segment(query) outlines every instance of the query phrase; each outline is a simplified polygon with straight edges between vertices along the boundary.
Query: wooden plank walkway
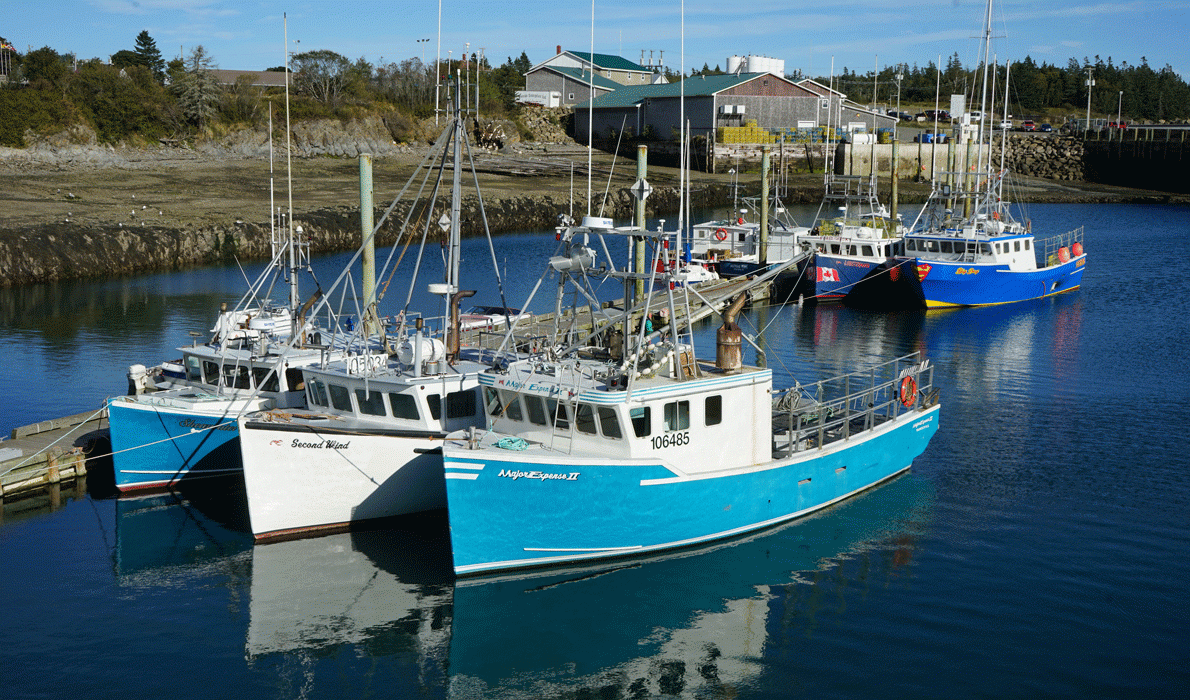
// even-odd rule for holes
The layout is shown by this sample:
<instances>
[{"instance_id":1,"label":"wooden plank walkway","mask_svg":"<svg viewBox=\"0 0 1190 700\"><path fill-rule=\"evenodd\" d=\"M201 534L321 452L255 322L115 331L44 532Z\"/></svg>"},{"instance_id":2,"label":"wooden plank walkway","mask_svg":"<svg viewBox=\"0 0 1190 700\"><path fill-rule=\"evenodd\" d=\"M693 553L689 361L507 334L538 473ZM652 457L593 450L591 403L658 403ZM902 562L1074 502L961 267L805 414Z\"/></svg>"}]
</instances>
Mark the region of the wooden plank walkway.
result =
<instances>
[{"instance_id":1,"label":"wooden plank walkway","mask_svg":"<svg viewBox=\"0 0 1190 700\"><path fill-rule=\"evenodd\" d=\"M108 444L106 409L100 411L73 415L15 428L8 440L0 441L0 500L8 499L83 476L87 473L86 460L98 446Z\"/></svg>"}]
</instances>

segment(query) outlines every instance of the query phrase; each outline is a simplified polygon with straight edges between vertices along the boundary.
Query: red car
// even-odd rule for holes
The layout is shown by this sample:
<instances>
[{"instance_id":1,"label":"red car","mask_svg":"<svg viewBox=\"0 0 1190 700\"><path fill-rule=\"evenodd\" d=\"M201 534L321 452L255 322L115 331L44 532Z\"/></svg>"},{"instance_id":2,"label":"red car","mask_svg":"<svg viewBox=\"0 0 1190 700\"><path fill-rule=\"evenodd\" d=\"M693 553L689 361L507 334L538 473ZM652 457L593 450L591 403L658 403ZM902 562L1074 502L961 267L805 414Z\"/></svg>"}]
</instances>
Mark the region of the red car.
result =
<instances>
[{"instance_id":1,"label":"red car","mask_svg":"<svg viewBox=\"0 0 1190 700\"><path fill-rule=\"evenodd\" d=\"M1119 122L1113 121L1109 123L1109 128L1114 128L1125 129L1128 127L1127 123L1121 121Z\"/></svg>"},{"instance_id":2,"label":"red car","mask_svg":"<svg viewBox=\"0 0 1190 700\"><path fill-rule=\"evenodd\" d=\"M1025 120L1020 126L1020 130L1026 132L1032 132L1036 130L1036 124L1030 120Z\"/></svg>"}]
</instances>

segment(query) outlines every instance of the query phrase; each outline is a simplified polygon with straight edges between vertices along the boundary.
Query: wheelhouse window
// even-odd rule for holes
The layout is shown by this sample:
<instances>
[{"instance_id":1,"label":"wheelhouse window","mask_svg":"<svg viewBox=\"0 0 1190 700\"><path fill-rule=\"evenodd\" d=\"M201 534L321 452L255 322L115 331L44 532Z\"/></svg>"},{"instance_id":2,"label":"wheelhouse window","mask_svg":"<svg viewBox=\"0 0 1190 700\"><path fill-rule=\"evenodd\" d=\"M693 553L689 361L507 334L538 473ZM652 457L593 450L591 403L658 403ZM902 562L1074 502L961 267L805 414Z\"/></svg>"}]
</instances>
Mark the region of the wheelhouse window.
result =
<instances>
[{"instance_id":1,"label":"wheelhouse window","mask_svg":"<svg viewBox=\"0 0 1190 700\"><path fill-rule=\"evenodd\" d=\"M224 385L228 387L233 387L239 389L250 389L252 388L249 370L248 366L224 365L223 369L224 377Z\"/></svg>"},{"instance_id":2,"label":"wheelhouse window","mask_svg":"<svg viewBox=\"0 0 1190 700\"><path fill-rule=\"evenodd\" d=\"M200 359L193 356L189 356L185 357L187 380L198 382L203 382L202 368L202 364Z\"/></svg>"},{"instance_id":3,"label":"wheelhouse window","mask_svg":"<svg viewBox=\"0 0 1190 700\"><path fill-rule=\"evenodd\" d=\"M689 401L677 401L665 404L664 409L664 431L667 432L681 430L689 429Z\"/></svg>"},{"instance_id":4,"label":"wheelhouse window","mask_svg":"<svg viewBox=\"0 0 1190 700\"><path fill-rule=\"evenodd\" d=\"M327 407L329 403L325 384L317 379L313 379L309 384L309 398L311 403L318 406Z\"/></svg>"},{"instance_id":5,"label":"wheelhouse window","mask_svg":"<svg viewBox=\"0 0 1190 700\"><path fill-rule=\"evenodd\" d=\"M441 416L441 397L437 394L430 394L426 396L432 420L440 420Z\"/></svg>"},{"instance_id":6,"label":"wheelhouse window","mask_svg":"<svg viewBox=\"0 0 1190 700\"><path fill-rule=\"evenodd\" d=\"M1017 240L1013 242L1014 244L1014 251L1016 252L1020 252L1021 250L1021 240Z\"/></svg>"},{"instance_id":7,"label":"wheelhouse window","mask_svg":"<svg viewBox=\"0 0 1190 700\"><path fill-rule=\"evenodd\" d=\"M597 433L594 411L591 405L581 403L577 405L575 412L575 425L577 430L582 433L596 435Z\"/></svg>"},{"instance_id":8,"label":"wheelhouse window","mask_svg":"<svg viewBox=\"0 0 1190 700\"><path fill-rule=\"evenodd\" d=\"M515 393L509 392L503 394L503 399L505 403L505 415L508 419L518 421L523 421L524 417L519 398Z\"/></svg>"},{"instance_id":9,"label":"wheelhouse window","mask_svg":"<svg viewBox=\"0 0 1190 700\"><path fill-rule=\"evenodd\" d=\"M545 409L540 396L526 395L524 398L530 423L542 426L548 425Z\"/></svg>"},{"instance_id":10,"label":"wheelhouse window","mask_svg":"<svg viewBox=\"0 0 1190 700\"><path fill-rule=\"evenodd\" d=\"M488 415L495 417L499 417L503 411L503 403L498 391L489 387L484 388L485 405Z\"/></svg>"},{"instance_id":11,"label":"wheelhouse window","mask_svg":"<svg viewBox=\"0 0 1190 700\"><path fill-rule=\"evenodd\" d=\"M304 376L301 370L297 368L285 368L285 379L290 391L300 391L304 390Z\"/></svg>"},{"instance_id":12,"label":"wheelhouse window","mask_svg":"<svg viewBox=\"0 0 1190 700\"><path fill-rule=\"evenodd\" d=\"M1030 242L1027 238L1024 242L1024 250L1028 251L1029 249L1030 251Z\"/></svg>"},{"instance_id":13,"label":"wheelhouse window","mask_svg":"<svg viewBox=\"0 0 1190 700\"><path fill-rule=\"evenodd\" d=\"M446 397L448 419L461 418L467 418L475 416L477 408L476 392L472 390L448 393Z\"/></svg>"},{"instance_id":14,"label":"wheelhouse window","mask_svg":"<svg viewBox=\"0 0 1190 700\"><path fill-rule=\"evenodd\" d=\"M270 368L254 367L252 371L254 381L257 387L263 391L274 392L280 391L278 373Z\"/></svg>"},{"instance_id":15,"label":"wheelhouse window","mask_svg":"<svg viewBox=\"0 0 1190 700\"><path fill-rule=\"evenodd\" d=\"M615 410L613 408L605 406L600 406L597 410L600 428L604 437L614 439L621 439L622 435Z\"/></svg>"},{"instance_id":16,"label":"wheelhouse window","mask_svg":"<svg viewBox=\"0 0 1190 700\"><path fill-rule=\"evenodd\" d=\"M871 257L875 254L871 245L863 245L861 249L863 256Z\"/></svg>"},{"instance_id":17,"label":"wheelhouse window","mask_svg":"<svg viewBox=\"0 0 1190 700\"><path fill-rule=\"evenodd\" d=\"M636 437L640 438L649 436L651 433L651 408L647 407L636 407L630 409L630 417Z\"/></svg>"},{"instance_id":18,"label":"wheelhouse window","mask_svg":"<svg viewBox=\"0 0 1190 700\"><path fill-rule=\"evenodd\" d=\"M416 399L413 395L397 393L389 393L389 402L393 417L402 419L413 420L419 420L420 416L417 406Z\"/></svg>"},{"instance_id":19,"label":"wheelhouse window","mask_svg":"<svg viewBox=\"0 0 1190 700\"><path fill-rule=\"evenodd\" d=\"M941 253L954 253L953 247L951 241L942 241L941 244Z\"/></svg>"},{"instance_id":20,"label":"wheelhouse window","mask_svg":"<svg viewBox=\"0 0 1190 700\"><path fill-rule=\"evenodd\" d=\"M352 410L350 395L346 387L329 383L328 388L332 407L337 410L351 412Z\"/></svg>"},{"instance_id":21,"label":"wheelhouse window","mask_svg":"<svg viewBox=\"0 0 1190 700\"><path fill-rule=\"evenodd\" d=\"M546 399L547 410L556 430L569 430L569 413L565 404L552 399Z\"/></svg>"},{"instance_id":22,"label":"wheelhouse window","mask_svg":"<svg viewBox=\"0 0 1190 700\"><path fill-rule=\"evenodd\" d=\"M220 371L218 363L210 361L203 361L203 381L208 384L215 385L219 385Z\"/></svg>"},{"instance_id":23,"label":"wheelhouse window","mask_svg":"<svg viewBox=\"0 0 1190 700\"><path fill-rule=\"evenodd\" d=\"M722 397L717 395L706 398L704 409L705 423L707 426L716 425L722 422Z\"/></svg>"},{"instance_id":24,"label":"wheelhouse window","mask_svg":"<svg viewBox=\"0 0 1190 700\"><path fill-rule=\"evenodd\" d=\"M375 390L369 391L365 389L355 389L357 403L362 414L380 416L386 416L383 393Z\"/></svg>"}]
</instances>

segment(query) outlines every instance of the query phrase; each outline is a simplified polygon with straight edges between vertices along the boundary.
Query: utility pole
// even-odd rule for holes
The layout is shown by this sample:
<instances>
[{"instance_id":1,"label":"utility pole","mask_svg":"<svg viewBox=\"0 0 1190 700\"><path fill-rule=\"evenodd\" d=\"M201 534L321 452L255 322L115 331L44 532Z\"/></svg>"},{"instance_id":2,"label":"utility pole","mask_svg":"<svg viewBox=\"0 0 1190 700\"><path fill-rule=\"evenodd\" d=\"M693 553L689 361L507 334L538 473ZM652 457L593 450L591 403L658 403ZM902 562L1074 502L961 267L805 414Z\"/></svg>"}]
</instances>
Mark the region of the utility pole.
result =
<instances>
[{"instance_id":1,"label":"utility pole","mask_svg":"<svg viewBox=\"0 0 1190 700\"><path fill-rule=\"evenodd\" d=\"M1088 77L1085 82L1087 90L1086 130L1089 131L1091 128L1090 117L1091 95L1092 87L1096 84L1092 76L1093 68L1092 66L1088 65L1087 70Z\"/></svg>"}]
</instances>

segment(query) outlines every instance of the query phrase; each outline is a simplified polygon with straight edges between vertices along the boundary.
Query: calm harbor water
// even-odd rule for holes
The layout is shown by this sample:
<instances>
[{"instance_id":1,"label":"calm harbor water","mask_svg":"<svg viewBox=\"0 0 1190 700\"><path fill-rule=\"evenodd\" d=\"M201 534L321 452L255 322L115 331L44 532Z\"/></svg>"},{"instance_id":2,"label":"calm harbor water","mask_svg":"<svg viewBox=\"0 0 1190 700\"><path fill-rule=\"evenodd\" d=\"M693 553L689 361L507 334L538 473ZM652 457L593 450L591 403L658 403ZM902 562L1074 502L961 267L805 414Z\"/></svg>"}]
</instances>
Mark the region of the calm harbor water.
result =
<instances>
[{"instance_id":1,"label":"calm harbor water","mask_svg":"<svg viewBox=\"0 0 1190 700\"><path fill-rule=\"evenodd\" d=\"M410 518L385 529L253 547L240 486L234 484L137 499L112 499L94 489L53 509L6 506L0 531L5 623L0 629L0 696L9 697L525 697L810 697L1185 697L1190 676L1190 466L1185 436L1190 420L1190 354L1183 303L1190 289L1181 261L1190 259L1190 207L1035 204L1030 212L1035 232L1085 226L1089 264L1081 291L1013 306L940 312L868 313L841 308L752 307L745 313L744 330L762 336L779 383L810 382L829 373L920 349L933 359L943 402L941 430L907 475L815 516L744 540L607 567L454 582L444 516ZM207 331L220 302L236 296L245 284L238 268L0 290L0 390L6 397L0 431L54 416L97 409L105 396L124 393L126 365L171 357L192 331ZM508 270L508 304L517 305L536 280L552 234L497 238L497 261ZM475 303L499 303L489 277L481 277ZM712 354L715 324L699 328L700 355ZM321 279L332 279L345 255L318 261ZM485 242L468 241L468 260L489 260Z\"/></svg>"}]
</instances>

